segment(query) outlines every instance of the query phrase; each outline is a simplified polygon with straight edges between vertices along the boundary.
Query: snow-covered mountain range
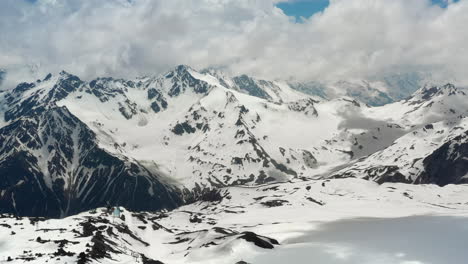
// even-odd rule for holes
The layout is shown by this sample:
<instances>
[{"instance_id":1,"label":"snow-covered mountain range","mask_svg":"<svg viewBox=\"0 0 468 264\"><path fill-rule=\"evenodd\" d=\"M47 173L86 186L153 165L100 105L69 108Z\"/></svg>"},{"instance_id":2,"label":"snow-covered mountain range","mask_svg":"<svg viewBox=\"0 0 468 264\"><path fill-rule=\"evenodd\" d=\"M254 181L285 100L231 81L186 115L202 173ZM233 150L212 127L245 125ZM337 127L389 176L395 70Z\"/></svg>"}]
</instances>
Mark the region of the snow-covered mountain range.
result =
<instances>
[{"instance_id":1,"label":"snow-covered mountain range","mask_svg":"<svg viewBox=\"0 0 468 264\"><path fill-rule=\"evenodd\" d=\"M31 83L21 83L14 88L0 92L0 241L0 263L138 263L256 263L257 258L318 227L316 223L358 217L402 217L419 214L468 216L466 184L468 180L468 95L465 89L451 84L423 86L406 99L392 103L368 84L368 92L353 93L348 91L366 91L349 83L338 84L350 87L345 94L329 99L326 95L304 93L305 86L288 82L263 80L245 75L232 77L214 68L200 71L181 65L162 75L129 80L106 78L85 81L65 71ZM120 217L114 217L106 206L121 206L123 212ZM361 99L369 98L384 106L370 106Z\"/></svg>"},{"instance_id":2,"label":"snow-covered mountain range","mask_svg":"<svg viewBox=\"0 0 468 264\"><path fill-rule=\"evenodd\" d=\"M405 71L398 73L389 73L378 76L370 77L366 79L347 79L336 81L315 81L303 82L292 80L287 82L291 87L309 95L318 96L324 99L334 99L345 96L351 97L371 106L380 106L406 99L419 89L425 85L443 83L442 79L435 77L431 74L423 71Z\"/></svg>"},{"instance_id":3,"label":"snow-covered mountain range","mask_svg":"<svg viewBox=\"0 0 468 264\"><path fill-rule=\"evenodd\" d=\"M467 132L468 96L464 89L449 84L423 87L406 100L378 107L371 107L352 97L342 97L330 100L304 94L286 82L261 80L245 75L232 77L213 69L200 71L181 65L163 75L128 80L109 78L100 78L87 82L69 73L51 74L33 83L22 83L13 89L0 93L0 170L0 207L2 212L20 215L61 217L108 205L121 205L133 210L145 210L172 209L199 198L211 189L229 186L254 186L267 183L330 178L357 177L379 182L434 183L441 185L467 182Z\"/></svg>"}]
</instances>

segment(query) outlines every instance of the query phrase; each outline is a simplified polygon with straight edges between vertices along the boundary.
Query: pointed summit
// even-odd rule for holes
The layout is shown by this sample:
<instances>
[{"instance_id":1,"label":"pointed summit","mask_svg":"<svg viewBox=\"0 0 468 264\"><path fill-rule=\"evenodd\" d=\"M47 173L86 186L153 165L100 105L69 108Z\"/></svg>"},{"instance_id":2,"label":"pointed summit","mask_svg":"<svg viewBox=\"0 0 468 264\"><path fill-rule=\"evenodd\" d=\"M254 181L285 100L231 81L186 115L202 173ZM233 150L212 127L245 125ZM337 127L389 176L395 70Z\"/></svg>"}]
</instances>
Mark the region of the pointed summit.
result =
<instances>
[{"instance_id":1,"label":"pointed summit","mask_svg":"<svg viewBox=\"0 0 468 264\"><path fill-rule=\"evenodd\" d=\"M192 68L186 65L179 65L177 66L165 74L166 79L167 78L171 78L178 75L181 76L188 74L189 74L189 70L193 70Z\"/></svg>"},{"instance_id":2,"label":"pointed summit","mask_svg":"<svg viewBox=\"0 0 468 264\"><path fill-rule=\"evenodd\" d=\"M454 84L448 83L442 86L431 85L427 85L415 92L412 98L418 100L428 101L436 97L444 95L449 96L455 95L456 94L465 95L467 94L463 91L457 88Z\"/></svg>"}]
</instances>

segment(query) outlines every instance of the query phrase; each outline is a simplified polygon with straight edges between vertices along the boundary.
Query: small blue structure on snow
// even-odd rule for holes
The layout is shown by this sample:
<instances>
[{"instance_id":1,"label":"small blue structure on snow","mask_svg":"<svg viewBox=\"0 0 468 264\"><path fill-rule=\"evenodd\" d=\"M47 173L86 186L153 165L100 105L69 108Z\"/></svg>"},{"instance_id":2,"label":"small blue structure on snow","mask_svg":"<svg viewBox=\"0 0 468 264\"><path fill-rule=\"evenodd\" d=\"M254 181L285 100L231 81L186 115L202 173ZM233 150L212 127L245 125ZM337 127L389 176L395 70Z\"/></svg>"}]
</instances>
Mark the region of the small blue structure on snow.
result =
<instances>
[{"instance_id":1,"label":"small blue structure on snow","mask_svg":"<svg viewBox=\"0 0 468 264\"><path fill-rule=\"evenodd\" d=\"M114 207L113 216L119 218L120 218L121 212L119 207Z\"/></svg>"}]
</instances>

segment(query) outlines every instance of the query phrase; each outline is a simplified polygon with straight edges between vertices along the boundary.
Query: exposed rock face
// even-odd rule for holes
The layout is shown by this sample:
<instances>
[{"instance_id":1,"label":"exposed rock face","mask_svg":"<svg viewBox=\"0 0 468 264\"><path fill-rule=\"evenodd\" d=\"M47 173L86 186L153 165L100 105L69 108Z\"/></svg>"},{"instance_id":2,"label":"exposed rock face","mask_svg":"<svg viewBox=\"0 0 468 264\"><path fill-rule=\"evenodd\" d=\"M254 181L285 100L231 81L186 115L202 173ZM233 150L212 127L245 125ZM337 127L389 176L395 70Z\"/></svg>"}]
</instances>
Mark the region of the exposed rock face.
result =
<instances>
[{"instance_id":1,"label":"exposed rock face","mask_svg":"<svg viewBox=\"0 0 468 264\"><path fill-rule=\"evenodd\" d=\"M421 175L417 182L420 183L434 183L443 186L449 184L464 184L468 183L468 131L465 131L464 133L454 138L450 141L444 144L423 160L425 170Z\"/></svg>"},{"instance_id":2,"label":"exposed rock face","mask_svg":"<svg viewBox=\"0 0 468 264\"><path fill-rule=\"evenodd\" d=\"M18 215L59 217L110 204L126 206L135 210L155 210L163 208L173 208L182 203L177 191L161 183L157 176L151 173L138 163L123 160L104 151L96 144L96 136L88 127L75 117L64 107L45 110L33 116L23 117L0 129L0 173L2 179L0 183L0 207L2 212L14 213Z\"/></svg>"},{"instance_id":3,"label":"exposed rock face","mask_svg":"<svg viewBox=\"0 0 468 264\"><path fill-rule=\"evenodd\" d=\"M354 165L344 169L340 172L334 175L335 178L352 177L362 177L366 179L375 181L379 183L394 182L422 184L436 184L442 186L449 184L463 184L468 182L468 130L449 139L438 146L434 143L430 145L436 149L432 150L426 150L427 154L416 156L411 159L407 159L397 158L410 154L396 151L396 149L407 151L404 147L413 152L417 147L416 144L403 146L399 146L398 142L394 144L392 148L383 150L362 160ZM395 157L393 160L379 161L379 158L383 156ZM391 165L377 165L379 164L393 164Z\"/></svg>"},{"instance_id":4,"label":"exposed rock face","mask_svg":"<svg viewBox=\"0 0 468 264\"><path fill-rule=\"evenodd\" d=\"M318 116L318 112L317 111L314 107L314 103L318 103L318 101L313 101L315 100L308 98L310 99L306 99L290 103L289 104L288 106L291 111L300 112L304 113L304 115L309 116L313 116L317 117Z\"/></svg>"},{"instance_id":5,"label":"exposed rock face","mask_svg":"<svg viewBox=\"0 0 468 264\"><path fill-rule=\"evenodd\" d=\"M258 97L265 99L271 99L271 97L251 78L246 75L242 75L238 77L234 77L233 79L236 85L242 90L246 92L250 95Z\"/></svg>"},{"instance_id":6,"label":"exposed rock face","mask_svg":"<svg viewBox=\"0 0 468 264\"><path fill-rule=\"evenodd\" d=\"M61 72L56 82L48 90L38 89L33 89L42 84L41 81L34 83L21 83L10 93L6 95L5 99L8 109L4 115L5 121L10 121L25 116L29 116L39 114L46 109L54 107L56 102L66 97L71 93L77 90L83 83L77 76L71 75L65 72ZM47 76L44 80L47 80L51 78ZM27 96L23 96L30 92Z\"/></svg>"},{"instance_id":7,"label":"exposed rock face","mask_svg":"<svg viewBox=\"0 0 468 264\"><path fill-rule=\"evenodd\" d=\"M175 68L175 70L171 72L166 75L166 79L170 79L172 83L172 87L169 91L169 96L174 97L179 95L184 92L188 89L192 89L195 93L202 94L207 93L211 87L208 83L199 80L195 78L191 75L189 71L190 70L187 66L181 65Z\"/></svg>"}]
</instances>

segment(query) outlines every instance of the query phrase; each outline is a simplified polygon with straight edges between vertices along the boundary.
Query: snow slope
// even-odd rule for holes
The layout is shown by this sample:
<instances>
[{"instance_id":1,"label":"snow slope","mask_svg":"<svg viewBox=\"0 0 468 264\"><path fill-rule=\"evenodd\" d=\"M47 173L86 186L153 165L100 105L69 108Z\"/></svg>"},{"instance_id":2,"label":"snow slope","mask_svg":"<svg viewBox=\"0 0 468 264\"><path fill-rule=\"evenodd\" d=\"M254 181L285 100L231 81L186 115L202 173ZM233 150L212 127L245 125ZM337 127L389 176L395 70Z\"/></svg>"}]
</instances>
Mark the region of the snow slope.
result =
<instances>
[{"instance_id":1,"label":"snow slope","mask_svg":"<svg viewBox=\"0 0 468 264\"><path fill-rule=\"evenodd\" d=\"M0 263L22 263L26 258L38 263L68 263L78 261L78 263L160 263L148 261L150 259L164 263L236 263L242 260L254 259L261 255L270 254L290 245L289 243L320 227L323 223L360 217L398 218L414 215L446 215L462 217L468 217L466 185L453 185L442 187L431 185L411 185L388 183L381 185L372 182L356 179L338 179L319 181L296 181L291 183L273 184L254 187L228 187L206 196L204 200L180 208L171 212L131 212L124 209L122 219L114 218L101 208L59 220L51 220L2 216L0 220ZM13 260L9 262L4 261L9 257Z\"/></svg>"},{"instance_id":2,"label":"snow slope","mask_svg":"<svg viewBox=\"0 0 468 264\"><path fill-rule=\"evenodd\" d=\"M378 116L392 122L398 122L399 126L405 127L408 132L394 141L389 147L363 158L352 165L337 173L334 177L364 177L378 182L397 181L411 183L424 183L429 182L441 185L466 182L467 167L466 158L468 154L466 149L468 102L468 97L465 92L449 84L441 87L426 87L416 92L410 99L378 108L368 109L368 116Z\"/></svg>"},{"instance_id":3,"label":"snow slope","mask_svg":"<svg viewBox=\"0 0 468 264\"><path fill-rule=\"evenodd\" d=\"M268 98L252 96L240 88L225 87L214 77L198 73L186 66L181 66L163 76L143 80L134 87L130 87L119 81L114 80L103 83L104 90L118 90L119 94L106 100L101 100L91 93L86 92L87 87L60 101L58 105L67 107L71 112L90 126L98 134L100 144L108 151L127 156L145 164L190 188L197 184L204 187L227 185L239 183L261 183L266 180L284 179L311 174L316 167L317 159L314 155L323 155L318 149L331 132L337 131L341 119L337 110L355 106L351 101L340 100L322 103L290 89L268 83L263 85L274 90L257 88L268 94ZM347 160L347 155L340 151L330 150L323 156L333 156L337 159ZM152 93L157 94L156 99L162 101L164 106L153 109ZM200 90L194 86L205 87ZM320 114L317 109L324 109Z\"/></svg>"}]
</instances>

